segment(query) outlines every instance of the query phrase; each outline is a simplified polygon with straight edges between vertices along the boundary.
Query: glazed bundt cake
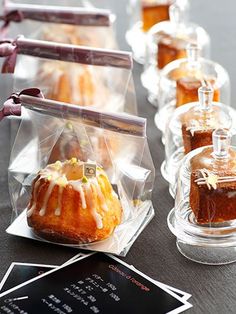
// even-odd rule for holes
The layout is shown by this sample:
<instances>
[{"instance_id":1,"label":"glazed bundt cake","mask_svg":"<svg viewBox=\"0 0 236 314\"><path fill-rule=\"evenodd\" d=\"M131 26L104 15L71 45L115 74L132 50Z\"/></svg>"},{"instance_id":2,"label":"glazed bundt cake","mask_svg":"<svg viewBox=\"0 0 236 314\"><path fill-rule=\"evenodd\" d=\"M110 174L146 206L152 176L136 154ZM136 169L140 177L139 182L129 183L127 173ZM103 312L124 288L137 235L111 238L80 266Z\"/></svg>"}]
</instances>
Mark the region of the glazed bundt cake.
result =
<instances>
[{"instance_id":1,"label":"glazed bundt cake","mask_svg":"<svg viewBox=\"0 0 236 314\"><path fill-rule=\"evenodd\" d=\"M82 106L90 106L96 104L95 98L97 89L95 83L95 78L89 66L82 65L76 64L71 64L66 62L54 61L44 61L41 65L38 73L38 77L39 85L45 86L44 93L46 98L58 101L75 104Z\"/></svg>"},{"instance_id":2,"label":"glazed bundt cake","mask_svg":"<svg viewBox=\"0 0 236 314\"><path fill-rule=\"evenodd\" d=\"M39 172L32 185L32 193L27 212L27 217L28 225L33 228L34 232L45 238L56 241L62 241L65 243L87 243L100 240L105 239L111 235L117 225L121 223L122 209L121 204L116 193L113 189L106 174L102 168L93 163L87 163L79 161L75 158L62 162L58 161L47 166Z\"/></svg>"},{"instance_id":3,"label":"glazed bundt cake","mask_svg":"<svg viewBox=\"0 0 236 314\"><path fill-rule=\"evenodd\" d=\"M41 39L47 41L57 42L66 44L79 45L93 47L104 47L104 42L107 38L104 39L104 31L103 27L89 26L83 26L63 24L55 24L51 23L42 29ZM109 28L105 28L107 37L109 34Z\"/></svg>"}]
</instances>

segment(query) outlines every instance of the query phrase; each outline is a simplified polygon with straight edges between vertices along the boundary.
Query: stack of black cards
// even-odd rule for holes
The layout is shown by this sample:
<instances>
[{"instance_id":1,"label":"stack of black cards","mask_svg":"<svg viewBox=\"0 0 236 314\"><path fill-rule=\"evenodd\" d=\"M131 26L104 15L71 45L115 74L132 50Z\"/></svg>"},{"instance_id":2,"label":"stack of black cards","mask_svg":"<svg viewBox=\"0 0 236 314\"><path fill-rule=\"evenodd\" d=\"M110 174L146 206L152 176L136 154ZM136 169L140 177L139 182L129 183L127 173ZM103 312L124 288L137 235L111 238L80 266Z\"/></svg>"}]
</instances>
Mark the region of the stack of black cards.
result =
<instances>
[{"instance_id":1,"label":"stack of black cards","mask_svg":"<svg viewBox=\"0 0 236 314\"><path fill-rule=\"evenodd\" d=\"M102 313L107 314L114 313L156 313L181 313L192 306L187 300L191 297L191 295L153 280L126 263L113 256L107 255L100 253L84 255L79 254L61 266L14 263L9 268L0 285L0 314L6 313L17 314L37 314L56 313L60 314L77 313Z\"/></svg>"}]
</instances>

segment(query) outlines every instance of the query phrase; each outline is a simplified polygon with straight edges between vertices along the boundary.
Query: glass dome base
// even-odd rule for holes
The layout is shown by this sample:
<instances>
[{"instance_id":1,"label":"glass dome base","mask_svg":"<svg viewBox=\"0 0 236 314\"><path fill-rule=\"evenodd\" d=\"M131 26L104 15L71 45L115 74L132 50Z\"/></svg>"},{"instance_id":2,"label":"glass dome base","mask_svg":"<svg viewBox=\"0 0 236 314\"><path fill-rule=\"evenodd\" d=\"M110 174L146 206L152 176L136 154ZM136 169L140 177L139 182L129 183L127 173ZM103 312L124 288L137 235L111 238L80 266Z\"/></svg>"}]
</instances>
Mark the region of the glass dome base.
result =
<instances>
[{"instance_id":1,"label":"glass dome base","mask_svg":"<svg viewBox=\"0 0 236 314\"><path fill-rule=\"evenodd\" d=\"M162 107L156 114L155 117L155 121L156 127L163 133L163 137L165 132L166 126L168 122L171 117L171 116L174 111L175 107L174 102L175 104L175 101L171 101L171 102Z\"/></svg>"},{"instance_id":2,"label":"glass dome base","mask_svg":"<svg viewBox=\"0 0 236 314\"><path fill-rule=\"evenodd\" d=\"M157 112L154 117L154 121L155 125L159 131L159 112ZM161 141L164 146L165 146L165 140L164 133L162 133Z\"/></svg>"},{"instance_id":3,"label":"glass dome base","mask_svg":"<svg viewBox=\"0 0 236 314\"><path fill-rule=\"evenodd\" d=\"M176 193L176 184L170 184L169 187L169 192L172 198L175 199Z\"/></svg>"},{"instance_id":4,"label":"glass dome base","mask_svg":"<svg viewBox=\"0 0 236 314\"><path fill-rule=\"evenodd\" d=\"M236 261L236 229L234 223L230 226L230 222L226 225L217 227L217 226L211 228L204 226L197 225L192 214L185 215L184 222L181 217L176 216L176 210L174 207L170 212L167 218L168 226L170 230L177 238L177 248L182 255L191 260L202 264L213 265L220 265L232 263ZM198 229L198 232L194 232Z\"/></svg>"},{"instance_id":5,"label":"glass dome base","mask_svg":"<svg viewBox=\"0 0 236 314\"><path fill-rule=\"evenodd\" d=\"M147 95L148 102L156 108L158 108L158 103L157 96L155 94L148 92L148 97Z\"/></svg>"},{"instance_id":6,"label":"glass dome base","mask_svg":"<svg viewBox=\"0 0 236 314\"><path fill-rule=\"evenodd\" d=\"M220 265L230 264L231 263L236 262L236 247L204 247L191 245L184 242L178 239L177 238L176 244L178 249L180 253L188 259L195 262L202 264L211 265L215 266Z\"/></svg>"},{"instance_id":7,"label":"glass dome base","mask_svg":"<svg viewBox=\"0 0 236 314\"><path fill-rule=\"evenodd\" d=\"M137 63L144 64L145 60L145 56L146 44L145 45L146 39L146 35L142 30L142 22L137 22L133 27L126 32L126 40L129 45L132 49L133 53L133 58Z\"/></svg>"},{"instance_id":8,"label":"glass dome base","mask_svg":"<svg viewBox=\"0 0 236 314\"><path fill-rule=\"evenodd\" d=\"M166 160L162 162L160 170L163 178L170 184L170 193L173 198L176 193L176 188L177 174L183 158L184 156L184 154L183 147L180 147L173 153L167 161Z\"/></svg>"},{"instance_id":9,"label":"glass dome base","mask_svg":"<svg viewBox=\"0 0 236 314\"><path fill-rule=\"evenodd\" d=\"M154 107L158 107L158 97L157 97L159 90L159 76L155 66L149 66L141 75L141 82L144 88L146 88L148 92L148 100Z\"/></svg>"},{"instance_id":10,"label":"glass dome base","mask_svg":"<svg viewBox=\"0 0 236 314\"><path fill-rule=\"evenodd\" d=\"M166 170L166 161L163 161L160 168L161 174L164 179L169 183L169 192L172 198L175 198L176 188L176 184L173 184L173 182L171 182L171 179L167 171Z\"/></svg>"},{"instance_id":11,"label":"glass dome base","mask_svg":"<svg viewBox=\"0 0 236 314\"><path fill-rule=\"evenodd\" d=\"M169 174L166 168L166 161L163 161L160 168L161 174L164 179L170 184L171 184L172 179Z\"/></svg>"}]
</instances>

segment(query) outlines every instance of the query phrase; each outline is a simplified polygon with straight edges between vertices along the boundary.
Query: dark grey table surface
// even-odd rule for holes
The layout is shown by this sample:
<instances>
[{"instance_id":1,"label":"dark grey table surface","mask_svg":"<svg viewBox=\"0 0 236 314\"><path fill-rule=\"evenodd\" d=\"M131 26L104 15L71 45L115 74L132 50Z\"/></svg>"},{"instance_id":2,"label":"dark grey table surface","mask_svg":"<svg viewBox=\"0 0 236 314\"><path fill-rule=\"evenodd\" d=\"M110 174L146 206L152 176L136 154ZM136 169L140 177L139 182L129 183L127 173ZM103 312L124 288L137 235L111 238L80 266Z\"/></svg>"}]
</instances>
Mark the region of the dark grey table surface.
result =
<instances>
[{"instance_id":1,"label":"dark grey table surface","mask_svg":"<svg viewBox=\"0 0 236 314\"><path fill-rule=\"evenodd\" d=\"M146 100L146 94L140 83L141 66L134 64L134 74L140 116L148 118L148 133L149 143L156 170L156 179L153 194L153 202L156 214L153 220L140 236L133 246L125 259L126 263L131 263L140 270L155 279L191 293L193 307L188 313L236 313L236 263L224 266L205 266L189 261L178 253L175 243L175 238L168 229L166 221L167 214L173 206L173 200L168 192L168 185L161 176L159 169L164 156L164 150L160 140L160 134L155 127L153 120L155 110ZM76 254L77 250L32 241L7 235L5 231L10 222L11 208L8 191L7 172L10 150L9 140L10 134L9 120L1 122L0 129L0 261L0 277L1 279L12 261L60 264ZM191 0L191 14L192 20L206 28L212 37L212 59L222 64L230 73L232 85L232 107L236 99L235 81L236 77L236 64L235 60L236 44L235 32L236 28L236 0ZM125 14L125 1L108 0L114 4L114 8L118 13L118 38L122 49L129 49L124 39L124 35L127 24L127 18Z\"/></svg>"}]
</instances>

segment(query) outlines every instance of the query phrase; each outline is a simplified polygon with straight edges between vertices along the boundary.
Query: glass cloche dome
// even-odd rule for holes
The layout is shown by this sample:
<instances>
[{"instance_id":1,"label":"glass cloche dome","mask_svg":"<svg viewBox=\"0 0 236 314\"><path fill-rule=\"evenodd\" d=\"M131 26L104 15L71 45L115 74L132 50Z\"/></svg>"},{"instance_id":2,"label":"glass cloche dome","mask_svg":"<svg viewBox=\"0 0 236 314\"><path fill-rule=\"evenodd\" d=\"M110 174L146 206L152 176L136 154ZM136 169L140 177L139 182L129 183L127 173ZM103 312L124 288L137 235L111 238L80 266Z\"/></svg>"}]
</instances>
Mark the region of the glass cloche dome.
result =
<instances>
[{"instance_id":1,"label":"glass cloche dome","mask_svg":"<svg viewBox=\"0 0 236 314\"><path fill-rule=\"evenodd\" d=\"M167 121L169 120L175 108L179 107L187 103L197 101L198 97L198 88L203 85L206 86L212 86L214 90L214 95L213 97L214 101L221 102L227 105L230 105L230 82L228 72L220 65L210 60L200 57L200 50L198 46L190 44L187 48L187 58L174 61L167 65L162 72L159 83L159 88L158 101L159 107L155 117L155 123L158 129L160 129L164 134Z\"/></svg>"},{"instance_id":2,"label":"glass cloche dome","mask_svg":"<svg viewBox=\"0 0 236 314\"><path fill-rule=\"evenodd\" d=\"M236 110L222 103L212 101L214 95L214 91L212 87L203 86L199 88L199 101L186 104L176 109L175 110L170 120L166 129L165 161L163 163L161 167L161 172L163 176L170 184L170 193L174 198L176 191L176 181L179 168L182 163L184 156L193 150L203 146L212 145L212 133L219 128L224 128L230 130L234 134L235 132Z\"/></svg>"},{"instance_id":3,"label":"glass cloche dome","mask_svg":"<svg viewBox=\"0 0 236 314\"><path fill-rule=\"evenodd\" d=\"M139 63L143 64L145 62L146 46L146 35L150 28L154 25L163 21L169 20L169 9L171 5L177 2L180 3L186 13L188 6L188 0L129 0L127 8L127 12L129 16L130 24L129 29L126 34L126 39L128 43L131 47L133 52L133 56L135 60Z\"/></svg>"},{"instance_id":4,"label":"glass cloche dome","mask_svg":"<svg viewBox=\"0 0 236 314\"><path fill-rule=\"evenodd\" d=\"M215 265L226 264L236 261L236 147L230 145L230 132L224 129L218 129L213 132L212 139L214 145L199 148L187 154L184 159L178 175L177 194L175 200L175 206L168 216L168 225L171 231L177 238L177 246L180 252L186 257L194 261L201 263Z\"/></svg>"},{"instance_id":5,"label":"glass cloche dome","mask_svg":"<svg viewBox=\"0 0 236 314\"><path fill-rule=\"evenodd\" d=\"M158 89L160 74L164 71L166 74L166 65L175 60L186 58L187 54L186 48L191 44L197 45L201 49L203 57L208 58L210 53L210 38L206 31L201 27L195 24L186 21L184 11L180 5L177 3L170 7L170 21L168 21L157 24L151 28L147 35L147 47L146 60L143 74L141 76L142 84L148 91L148 100L155 106L157 106L159 100L157 97L159 93Z\"/></svg>"}]
</instances>

